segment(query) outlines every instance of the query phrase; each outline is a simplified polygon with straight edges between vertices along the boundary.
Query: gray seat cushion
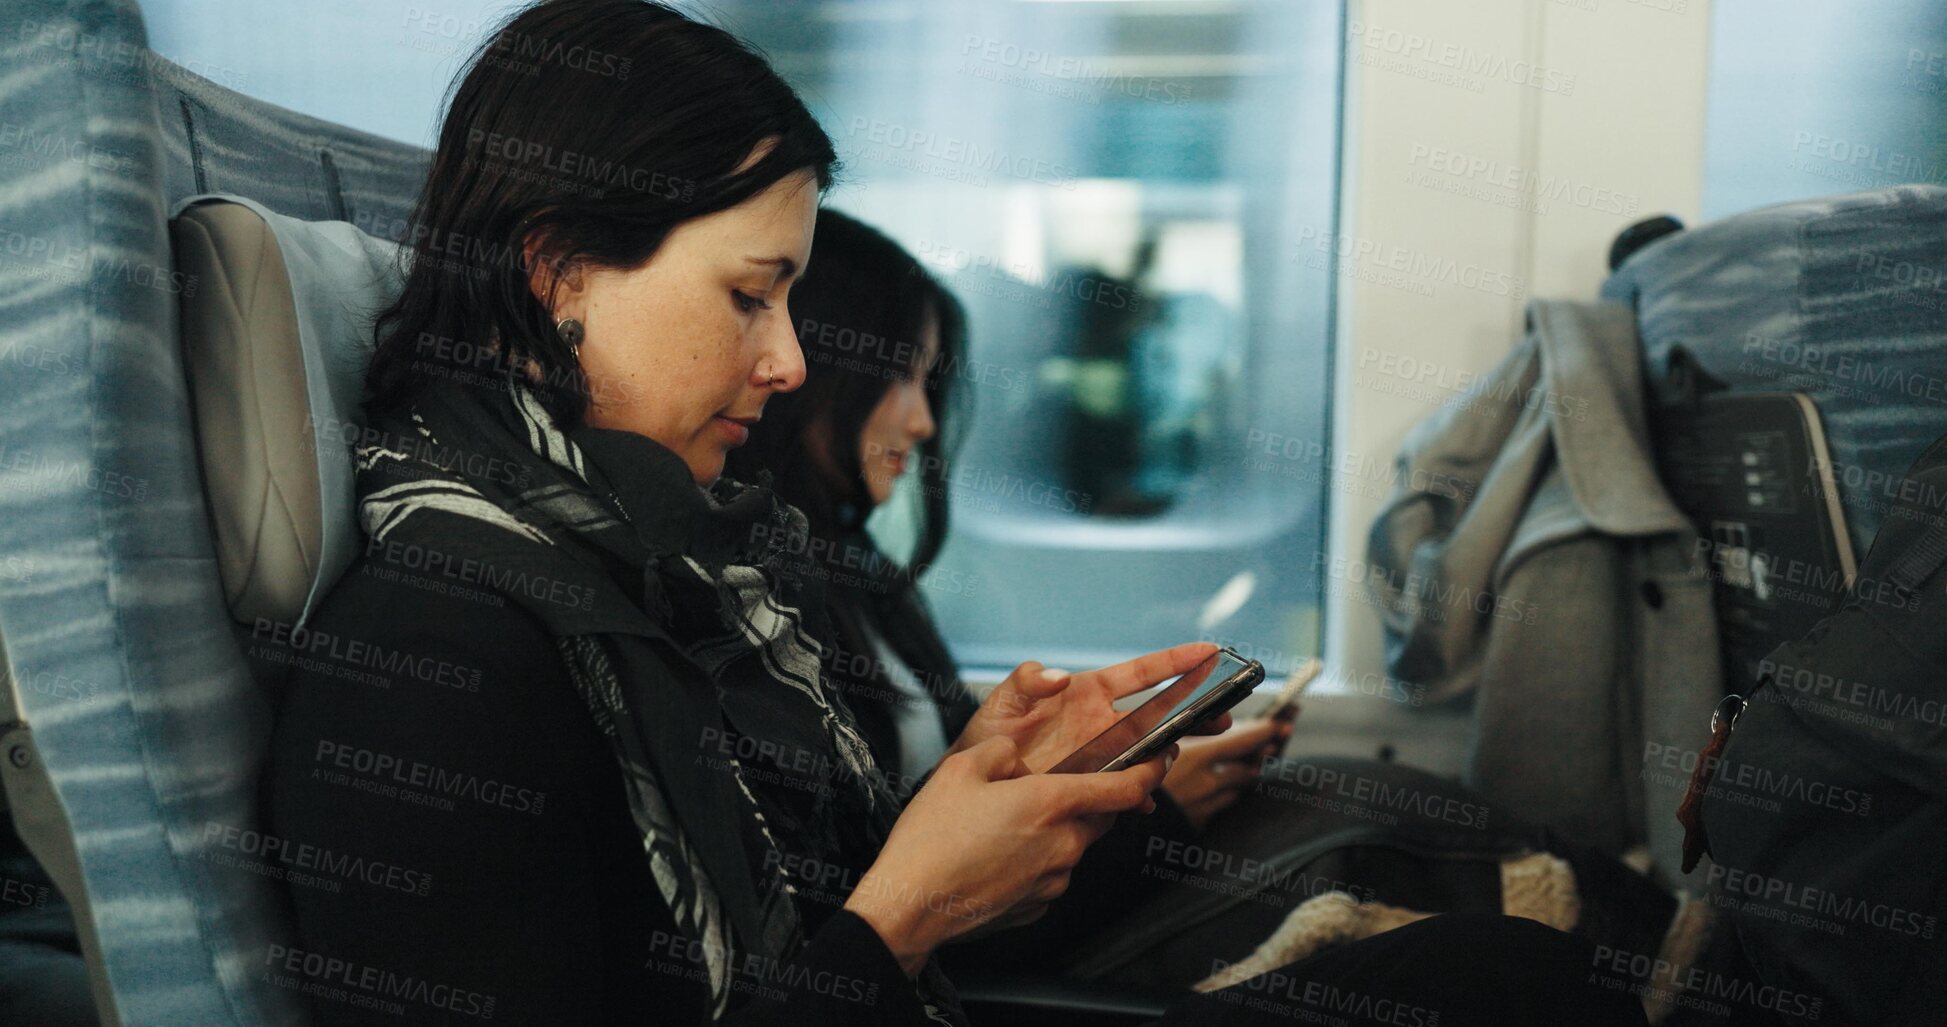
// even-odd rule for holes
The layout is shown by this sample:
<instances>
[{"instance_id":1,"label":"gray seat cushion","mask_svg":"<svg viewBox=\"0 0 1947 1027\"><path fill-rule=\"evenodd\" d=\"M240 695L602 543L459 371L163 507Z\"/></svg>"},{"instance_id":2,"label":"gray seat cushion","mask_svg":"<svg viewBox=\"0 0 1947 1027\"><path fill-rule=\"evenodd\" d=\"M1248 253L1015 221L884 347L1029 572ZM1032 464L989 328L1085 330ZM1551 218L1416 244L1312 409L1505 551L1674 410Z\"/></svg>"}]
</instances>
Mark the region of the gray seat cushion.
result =
<instances>
[{"instance_id":1,"label":"gray seat cushion","mask_svg":"<svg viewBox=\"0 0 1947 1027\"><path fill-rule=\"evenodd\" d=\"M318 571L323 532L316 458L305 423L309 409L289 277L273 233L260 216L238 204L208 204L190 209L170 223L178 269L196 276L202 286L181 301L182 336L203 476L226 603L239 620L286 619L298 612Z\"/></svg>"},{"instance_id":2,"label":"gray seat cushion","mask_svg":"<svg viewBox=\"0 0 1947 1027\"><path fill-rule=\"evenodd\" d=\"M191 388L199 456L226 603L235 619L248 623L297 624L322 598L357 551L350 449L358 434L360 384L372 351L372 320L398 293L397 248L342 222L306 222L278 215L241 197L190 197L170 224L177 265L199 283L179 297L185 369Z\"/></svg>"}]
</instances>

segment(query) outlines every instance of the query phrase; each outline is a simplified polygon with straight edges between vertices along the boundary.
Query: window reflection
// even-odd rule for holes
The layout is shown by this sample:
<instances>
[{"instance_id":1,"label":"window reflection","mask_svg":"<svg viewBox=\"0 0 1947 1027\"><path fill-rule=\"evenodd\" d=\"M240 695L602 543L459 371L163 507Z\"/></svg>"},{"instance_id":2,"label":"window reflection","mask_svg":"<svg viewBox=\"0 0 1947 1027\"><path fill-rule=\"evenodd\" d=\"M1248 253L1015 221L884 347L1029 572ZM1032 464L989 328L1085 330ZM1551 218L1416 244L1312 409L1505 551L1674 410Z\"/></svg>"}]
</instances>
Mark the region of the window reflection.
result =
<instances>
[{"instance_id":1,"label":"window reflection","mask_svg":"<svg viewBox=\"0 0 1947 1027\"><path fill-rule=\"evenodd\" d=\"M937 567L983 583L979 590L928 594L962 661L1005 666L1025 657L1080 662L1117 658L1199 633L1298 658L1315 649L1326 474L1317 459L1252 460L1248 440L1278 438L1281 454L1325 452L1330 273L1300 260L1302 229L1330 233L1335 203L1339 5L1253 0L758 2L688 4L762 46L830 128L847 169L828 202L888 230L940 274L969 307L972 344L961 381L973 411L948 484L955 528ZM903 512L891 503L872 524L897 550ZM1238 579L1256 583L1234 603L1213 601Z\"/></svg>"}]
</instances>

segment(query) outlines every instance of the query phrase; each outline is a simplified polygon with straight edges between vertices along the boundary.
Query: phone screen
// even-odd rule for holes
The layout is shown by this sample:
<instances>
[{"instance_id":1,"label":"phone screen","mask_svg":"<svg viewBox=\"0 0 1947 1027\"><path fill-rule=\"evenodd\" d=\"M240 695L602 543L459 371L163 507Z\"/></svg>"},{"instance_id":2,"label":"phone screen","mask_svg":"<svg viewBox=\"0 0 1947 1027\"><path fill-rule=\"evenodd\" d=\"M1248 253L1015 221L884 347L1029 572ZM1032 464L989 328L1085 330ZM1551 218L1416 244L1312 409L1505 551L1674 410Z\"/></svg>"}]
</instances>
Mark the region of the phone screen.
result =
<instances>
[{"instance_id":1,"label":"phone screen","mask_svg":"<svg viewBox=\"0 0 1947 1027\"><path fill-rule=\"evenodd\" d=\"M1091 773L1103 768L1180 712L1247 669L1248 665L1227 652L1220 651L1162 689L1049 771L1053 773Z\"/></svg>"}]
</instances>

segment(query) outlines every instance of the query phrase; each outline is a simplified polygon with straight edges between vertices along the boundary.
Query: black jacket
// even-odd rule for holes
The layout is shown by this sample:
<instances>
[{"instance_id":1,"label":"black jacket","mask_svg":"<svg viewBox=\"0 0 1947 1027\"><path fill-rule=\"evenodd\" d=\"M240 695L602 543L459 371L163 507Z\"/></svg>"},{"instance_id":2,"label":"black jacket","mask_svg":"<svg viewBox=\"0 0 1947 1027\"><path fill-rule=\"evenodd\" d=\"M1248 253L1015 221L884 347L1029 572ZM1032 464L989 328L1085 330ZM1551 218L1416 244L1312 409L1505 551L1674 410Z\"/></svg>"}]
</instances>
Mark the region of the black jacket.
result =
<instances>
[{"instance_id":1,"label":"black jacket","mask_svg":"<svg viewBox=\"0 0 1947 1027\"><path fill-rule=\"evenodd\" d=\"M354 565L301 636L275 732L266 784L270 835L293 859L283 860L303 941L276 966L291 988L309 995L320 1024L572 1024L703 1023L707 1018L701 959L676 932L641 850L616 761L571 683L553 640L539 621L499 594L447 592L373 556ZM871 927L852 914L825 909L796 964L776 970L795 985L764 995L726 1023L904 1024L929 1022L902 971Z\"/></svg>"}]
</instances>

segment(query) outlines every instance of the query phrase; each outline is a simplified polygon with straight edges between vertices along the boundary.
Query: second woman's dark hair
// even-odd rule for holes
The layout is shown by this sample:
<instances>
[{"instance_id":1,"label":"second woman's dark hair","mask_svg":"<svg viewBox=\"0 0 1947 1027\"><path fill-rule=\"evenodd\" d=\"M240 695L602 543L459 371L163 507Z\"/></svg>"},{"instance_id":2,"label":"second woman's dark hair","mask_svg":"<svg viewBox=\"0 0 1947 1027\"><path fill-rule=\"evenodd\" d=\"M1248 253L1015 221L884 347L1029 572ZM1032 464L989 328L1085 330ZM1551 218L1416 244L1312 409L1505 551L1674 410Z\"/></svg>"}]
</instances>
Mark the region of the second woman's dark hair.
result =
<instances>
[{"instance_id":1,"label":"second woman's dark hair","mask_svg":"<svg viewBox=\"0 0 1947 1027\"><path fill-rule=\"evenodd\" d=\"M810 170L820 191L830 184L836 160L831 141L797 96L760 55L726 32L647 0L545 0L513 14L473 53L451 94L428 176L403 241L411 261L402 295L377 320L377 350L367 381L367 408L374 412L401 407L427 380L438 377L473 382L524 375L562 428L578 427L587 410L589 384L530 285L529 240L555 283L568 266L627 269L641 266L679 224L736 205L797 171Z\"/></svg>"},{"instance_id":2,"label":"second woman's dark hair","mask_svg":"<svg viewBox=\"0 0 1947 1027\"><path fill-rule=\"evenodd\" d=\"M871 506L863 479L860 440L866 422L895 381L928 371L921 366L923 332L928 318L937 318L940 348L924 383L937 425L935 437L922 444L914 462L922 509L919 536L907 565L908 572L923 571L937 555L947 530L946 456L955 442L952 383L959 373L966 319L960 303L905 248L870 226L829 208L819 211L810 266L788 299L807 368L806 383L796 392L772 396L747 445L730 453L725 474L751 481L768 471L780 496L805 510L814 532L830 537L858 527Z\"/></svg>"}]
</instances>

